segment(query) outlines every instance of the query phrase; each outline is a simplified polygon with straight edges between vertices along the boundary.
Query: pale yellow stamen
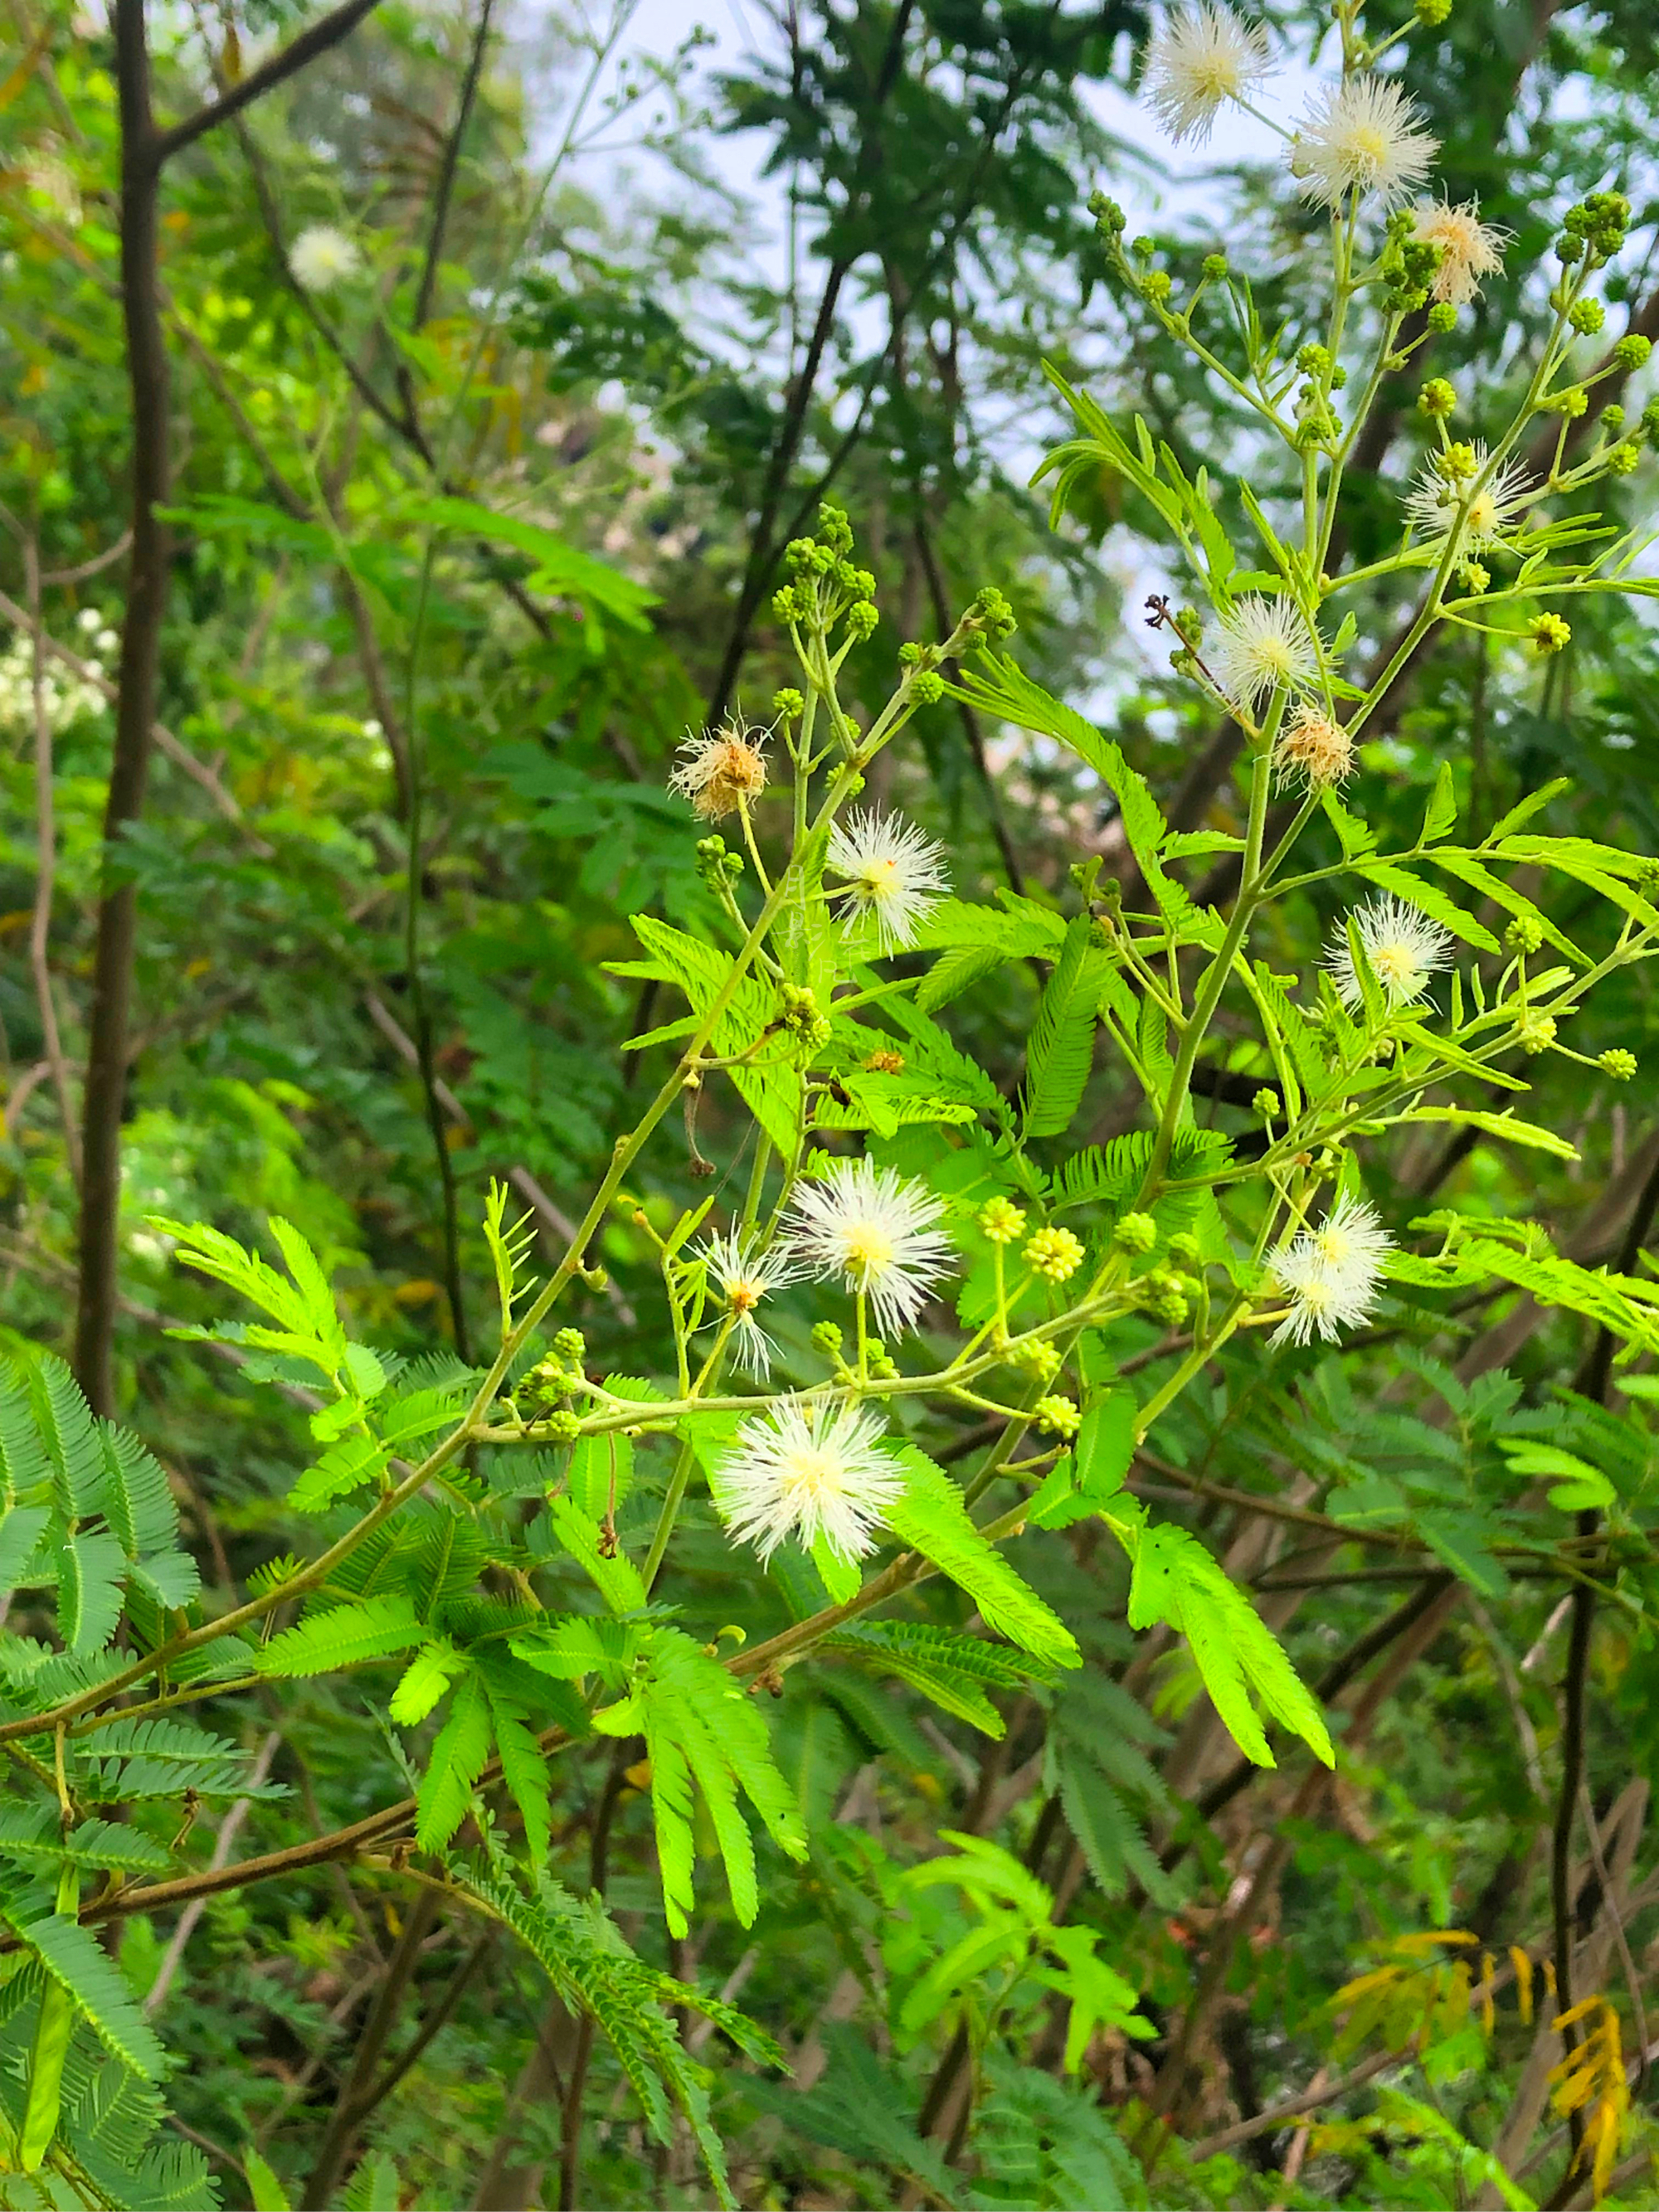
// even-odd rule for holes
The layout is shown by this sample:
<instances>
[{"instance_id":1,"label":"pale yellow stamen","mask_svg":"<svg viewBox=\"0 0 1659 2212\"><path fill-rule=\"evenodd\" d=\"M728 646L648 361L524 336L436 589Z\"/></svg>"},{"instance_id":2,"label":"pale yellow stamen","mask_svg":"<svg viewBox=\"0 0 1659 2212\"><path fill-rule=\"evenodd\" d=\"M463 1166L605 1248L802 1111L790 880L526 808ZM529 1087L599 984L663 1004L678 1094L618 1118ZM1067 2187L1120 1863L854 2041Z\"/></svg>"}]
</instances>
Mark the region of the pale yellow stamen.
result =
<instances>
[{"instance_id":1,"label":"pale yellow stamen","mask_svg":"<svg viewBox=\"0 0 1659 2212\"><path fill-rule=\"evenodd\" d=\"M846 1232L844 1245L846 1273L866 1286L892 1265L896 1250L891 1236L872 1224L852 1228Z\"/></svg>"}]
</instances>

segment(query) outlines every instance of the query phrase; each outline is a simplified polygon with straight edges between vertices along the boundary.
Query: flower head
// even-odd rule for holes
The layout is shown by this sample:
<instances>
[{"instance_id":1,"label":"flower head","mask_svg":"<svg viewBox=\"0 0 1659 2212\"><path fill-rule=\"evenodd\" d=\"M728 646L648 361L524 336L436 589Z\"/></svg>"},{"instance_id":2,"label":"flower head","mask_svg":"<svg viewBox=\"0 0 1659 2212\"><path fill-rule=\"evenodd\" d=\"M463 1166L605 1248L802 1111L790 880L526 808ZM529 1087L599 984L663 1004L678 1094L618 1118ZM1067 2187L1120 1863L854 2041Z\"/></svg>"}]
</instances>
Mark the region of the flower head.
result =
<instances>
[{"instance_id":1,"label":"flower head","mask_svg":"<svg viewBox=\"0 0 1659 2212\"><path fill-rule=\"evenodd\" d=\"M1150 45L1144 84L1145 94L1164 128L1177 141L1207 142L1217 113L1224 105L1246 98L1268 73L1271 64L1267 36L1261 25L1245 22L1225 6L1202 0L1169 16Z\"/></svg>"},{"instance_id":2,"label":"flower head","mask_svg":"<svg viewBox=\"0 0 1659 2212\"><path fill-rule=\"evenodd\" d=\"M1477 441L1469 448L1475 465L1462 482L1448 477L1440 454L1424 467L1405 503L1408 522L1429 541L1443 540L1462 518L1463 545L1476 552L1500 544L1514 529L1532 494L1531 480L1523 466L1514 462L1505 464L1486 477L1489 458L1486 446Z\"/></svg>"},{"instance_id":3,"label":"flower head","mask_svg":"<svg viewBox=\"0 0 1659 2212\"><path fill-rule=\"evenodd\" d=\"M1287 1340L1305 1346L1316 1334L1325 1341L1335 1341L1340 1327L1360 1326L1369 1316L1376 1299L1382 1265L1394 1243L1372 1206L1344 1194L1318 1229L1302 1228L1271 1257L1273 1277L1290 1297L1291 1310L1268 1341L1276 1346Z\"/></svg>"},{"instance_id":4,"label":"flower head","mask_svg":"<svg viewBox=\"0 0 1659 2212\"><path fill-rule=\"evenodd\" d=\"M716 1486L732 1538L755 1543L763 1561L769 1558L792 1532L808 1550L821 1534L842 1560L853 1561L874 1549L874 1531L903 1485L896 1463L877 1446L883 1425L874 1415L852 1407L786 1398L766 1416L745 1422L738 1431L733 1452L720 1465Z\"/></svg>"},{"instance_id":5,"label":"flower head","mask_svg":"<svg viewBox=\"0 0 1659 2212\"><path fill-rule=\"evenodd\" d=\"M932 1290L949 1268L953 1255L950 1241L939 1229L945 1208L921 1183L862 1159L833 1161L823 1179L799 1185L786 1217L786 1248L816 1280L841 1277L848 1289L869 1297L884 1334L894 1335L914 1322Z\"/></svg>"},{"instance_id":6,"label":"flower head","mask_svg":"<svg viewBox=\"0 0 1659 2212\"><path fill-rule=\"evenodd\" d=\"M1220 622L1215 641L1208 649L1210 665L1224 696L1237 706L1252 708L1277 690L1296 690L1307 688L1316 679L1320 662L1309 626L1292 600L1285 597L1251 593L1242 596Z\"/></svg>"},{"instance_id":7,"label":"flower head","mask_svg":"<svg viewBox=\"0 0 1659 2212\"><path fill-rule=\"evenodd\" d=\"M1344 782L1353 767L1353 744L1346 729L1316 707L1305 704L1297 707L1286 719L1273 745L1274 764L1283 782L1304 782L1309 789L1320 792Z\"/></svg>"},{"instance_id":8,"label":"flower head","mask_svg":"<svg viewBox=\"0 0 1659 2212\"><path fill-rule=\"evenodd\" d=\"M308 292L324 292L357 276L362 265L362 256L357 245L349 235L331 225L313 225L301 233L289 249L289 264L298 283Z\"/></svg>"},{"instance_id":9,"label":"flower head","mask_svg":"<svg viewBox=\"0 0 1659 2212\"><path fill-rule=\"evenodd\" d=\"M1415 238L1440 247L1442 258L1431 288L1431 299L1462 307L1479 293L1482 279L1502 271L1504 250L1513 236L1508 230L1480 222L1478 201L1454 206L1443 200L1419 207L1415 213Z\"/></svg>"},{"instance_id":10,"label":"flower head","mask_svg":"<svg viewBox=\"0 0 1659 2212\"><path fill-rule=\"evenodd\" d=\"M694 1255L705 1264L709 1279L732 1322L732 1341L738 1365L757 1380L764 1380L769 1372L771 1355L775 1347L755 1316L765 1297L797 1278L798 1270L793 1255L782 1249L746 1251L737 1234L713 1234Z\"/></svg>"},{"instance_id":11,"label":"flower head","mask_svg":"<svg viewBox=\"0 0 1659 2212\"><path fill-rule=\"evenodd\" d=\"M1433 974L1451 965L1455 943L1450 933L1417 908L1391 894L1382 895L1356 910L1352 917L1369 966L1392 1010L1414 1003L1425 994ZM1331 938L1326 963L1343 1005L1352 1011L1363 1006L1364 994L1346 927L1340 927Z\"/></svg>"},{"instance_id":12,"label":"flower head","mask_svg":"<svg viewBox=\"0 0 1659 2212\"><path fill-rule=\"evenodd\" d=\"M678 763L669 777L669 787L687 799L696 814L707 820L719 820L758 796L767 783L768 768L763 748L766 737L738 716L718 729L689 736L680 745Z\"/></svg>"},{"instance_id":13,"label":"flower head","mask_svg":"<svg viewBox=\"0 0 1659 2212\"><path fill-rule=\"evenodd\" d=\"M847 880L832 896L845 900L855 918L873 917L883 952L900 950L914 942L918 928L950 888L942 848L914 824L871 811L856 811L831 829L826 866Z\"/></svg>"},{"instance_id":14,"label":"flower head","mask_svg":"<svg viewBox=\"0 0 1659 2212\"><path fill-rule=\"evenodd\" d=\"M1291 154L1291 172L1300 179L1303 196L1337 208L1351 191L1391 206L1410 195L1425 182L1438 149L1438 142L1421 126L1417 105L1395 81L1366 75L1329 88L1316 97L1300 124Z\"/></svg>"}]
</instances>

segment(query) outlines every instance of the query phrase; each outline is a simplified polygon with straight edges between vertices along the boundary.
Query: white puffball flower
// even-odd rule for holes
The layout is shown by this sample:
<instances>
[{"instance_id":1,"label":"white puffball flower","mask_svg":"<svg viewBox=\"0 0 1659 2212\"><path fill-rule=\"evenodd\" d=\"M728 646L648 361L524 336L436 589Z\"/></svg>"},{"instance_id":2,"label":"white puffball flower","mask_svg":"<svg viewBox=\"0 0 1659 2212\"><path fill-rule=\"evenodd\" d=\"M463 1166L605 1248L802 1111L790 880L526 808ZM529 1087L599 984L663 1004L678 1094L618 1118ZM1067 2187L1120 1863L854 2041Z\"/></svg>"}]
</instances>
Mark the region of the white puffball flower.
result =
<instances>
[{"instance_id":1,"label":"white puffball flower","mask_svg":"<svg viewBox=\"0 0 1659 2212\"><path fill-rule=\"evenodd\" d=\"M715 1486L732 1538L755 1544L763 1560L769 1559L786 1536L794 1534L808 1550L821 1535L842 1561L854 1561L872 1551L882 1516L902 1489L902 1473L878 1444L884 1426L876 1416L853 1407L786 1398L765 1417L745 1422L737 1433L734 1450L719 1468Z\"/></svg>"},{"instance_id":2,"label":"white puffball flower","mask_svg":"<svg viewBox=\"0 0 1659 2212\"><path fill-rule=\"evenodd\" d=\"M1319 675L1319 658L1309 625L1294 602L1286 597L1249 592L1239 599L1230 611L1221 617L1215 641L1206 647L1206 662L1224 696L1237 707L1253 708L1279 689L1291 692L1312 687Z\"/></svg>"},{"instance_id":3,"label":"white puffball flower","mask_svg":"<svg viewBox=\"0 0 1659 2212\"><path fill-rule=\"evenodd\" d=\"M80 610L76 617L76 627L84 634L89 635L99 630L103 622L103 617L97 607L88 606Z\"/></svg>"},{"instance_id":4,"label":"white puffball flower","mask_svg":"<svg viewBox=\"0 0 1659 2212\"><path fill-rule=\"evenodd\" d=\"M703 1262L725 1311L733 1322L731 1340L738 1364L757 1380L766 1380L775 1346L755 1316L764 1297L799 1277L797 1259L787 1248L747 1251L736 1233L713 1233L694 1255Z\"/></svg>"},{"instance_id":5,"label":"white puffball flower","mask_svg":"<svg viewBox=\"0 0 1659 2212\"><path fill-rule=\"evenodd\" d=\"M1166 20L1149 46L1143 89L1163 128L1176 141L1207 142L1216 115L1224 104L1246 100L1270 72L1271 57L1267 36L1261 25L1243 21L1225 6L1202 0L1202 4L1184 7Z\"/></svg>"},{"instance_id":6,"label":"white puffball flower","mask_svg":"<svg viewBox=\"0 0 1659 2212\"><path fill-rule=\"evenodd\" d=\"M1486 445L1476 441L1472 447L1476 465L1468 484L1447 480L1431 460L1423 468L1405 502L1407 521L1429 541L1444 541L1462 515L1462 545L1473 552L1489 549L1503 542L1514 531L1532 496L1534 487L1525 466L1513 460L1502 465L1483 482L1490 461Z\"/></svg>"},{"instance_id":7,"label":"white puffball flower","mask_svg":"<svg viewBox=\"0 0 1659 2212\"><path fill-rule=\"evenodd\" d=\"M1386 893L1355 910L1352 917L1367 962L1392 1011L1422 1000L1435 974L1452 965L1455 940L1447 929L1405 900ZM1325 964L1344 1006L1353 1012L1363 1006L1364 995L1346 928L1340 926L1330 939Z\"/></svg>"},{"instance_id":8,"label":"white puffball flower","mask_svg":"<svg viewBox=\"0 0 1659 2212\"><path fill-rule=\"evenodd\" d=\"M785 1218L785 1245L805 1272L818 1281L840 1277L848 1289L870 1299L880 1328L890 1336L915 1322L933 1289L954 1262L954 1248L939 1228L945 1208L921 1183L862 1158L834 1160L821 1180L804 1182L797 1188Z\"/></svg>"},{"instance_id":9,"label":"white puffball flower","mask_svg":"<svg viewBox=\"0 0 1659 2212\"><path fill-rule=\"evenodd\" d=\"M1369 1318L1376 1303L1382 1267L1395 1244L1371 1204L1344 1194L1318 1229L1304 1228L1273 1255L1270 1264L1273 1278L1291 1298L1290 1310L1268 1340L1274 1346L1288 1341L1305 1346L1316 1334L1327 1342L1336 1340L1340 1328L1360 1326Z\"/></svg>"},{"instance_id":10,"label":"white puffball flower","mask_svg":"<svg viewBox=\"0 0 1659 2212\"><path fill-rule=\"evenodd\" d=\"M856 811L831 828L825 867L847 880L830 896L846 902L855 920L873 919L883 953L902 950L914 943L918 929L950 888L943 848L915 824L872 811Z\"/></svg>"},{"instance_id":11,"label":"white puffball flower","mask_svg":"<svg viewBox=\"0 0 1659 2212\"><path fill-rule=\"evenodd\" d=\"M356 243L346 234L331 225L313 225L301 233L289 249L289 265L297 282L307 291L322 293L356 276L362 266L362 255Z\"/></svg>"},{"instance_id":12,"label":"white puffball flower","mask_svg":"<svg viewBox=\"0 0 1659 2212\"><path fill-rule=\"evenodd\" d=\"M1501 228L1480 222L1478 200L1454 206L1443 199L1416 210L1414 234L1417 240L1440 246L1442 258L1431 288L1431 298L1458 306L1465 305L1480 292L1482 279L1502 272L1504 249L1514 234Z\"/></svg>"},{"instance_id":13,"label":"white puffball flower","mask_svg":"<svg viewBox=\"0 0 1659 2212\"><path fill-rule=\"evenodd\" d=\"M1303 196L1336 209L1352 191L1391 207L1417 191L1428 178L1438 149L1438 141L1422 126L1416 104L1399 83L1386 78L1369 75L1351 79L1317 95L1299 125L1289 157L1291 173L1300 180Z\"/></svg>"}]
</instances>

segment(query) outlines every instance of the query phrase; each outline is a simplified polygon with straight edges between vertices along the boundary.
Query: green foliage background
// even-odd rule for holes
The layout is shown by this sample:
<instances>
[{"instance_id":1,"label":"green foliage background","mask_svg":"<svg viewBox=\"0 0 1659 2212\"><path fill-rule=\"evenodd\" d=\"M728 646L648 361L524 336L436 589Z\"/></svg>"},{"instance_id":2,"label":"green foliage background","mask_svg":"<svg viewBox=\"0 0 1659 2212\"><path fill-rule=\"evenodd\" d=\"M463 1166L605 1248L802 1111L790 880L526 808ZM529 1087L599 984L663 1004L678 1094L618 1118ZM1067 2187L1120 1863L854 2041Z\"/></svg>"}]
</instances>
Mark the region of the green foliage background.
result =
<instances>
[{"instance_id":1,"label":"green foliage background","mask_svg":"<svg viewBox=\"0 0 1659 2212\"><path fill-rule=\"evenodd\" d=\"M543 1273L673 1053L623 1051L681 1002L639 963L641 914L708 943L725 924L695 850L697 825L665 787L686 730L798 679L771 607L783 550L833 495L850 514L884 621L842 680L866 725L900 677L899 644L939 641L982 586L1006 593L1025 672L1117 742L1177 834L1244 825L1240 736L1171 670L1138 604L1167 558L1145 498L1093 467L1054 526L1010 458L1075 428L1044 362L1209 467L1236 543L1249 533L1235 479L1295 495L1249 418L1116 280L1087 205L1099 185L1156 207L1150 126L1133 143L1099 122L1099 88L1133 85L1149 27L1139 6L837 0L695 93L678 64L617 82L606 43L627 10L559 15L544 69L520 82L488 14L380 5L344 43L186 150L167 170L161 234L176 547L157 714L165 733L143 817L107 860L139 914L126 1118L121 1130L117 1407L125 1442L94 1427L57 1356L71 1352L79 1116L121 617L131 419L120 305L113 42L102 22L54 0L15 0L0 65L0 1212L7 1582L21 1572L29 1479L66 1491L92 1555L59 1580L58 1642L27 1590L9 1602L0 1680L7 1717L77 1692L111 1602L211 1619L319 1540L291 1497L318 1453L297 1373L258 1345L198 1340L228 1302L178 1262L197 1222L276 1257L267 1222L292 1223L410 1425L382 1431L383 1465L489 1356L496 1259L483 1225L492 1180L504 1180ZM290 1612L255 1664L252 1694L179 1680L203 1739L135 1735L127 1719L76 1753L110 1833L87 1840L85 1880L32 1826L44 1752L0 1800L0 2101L21 2097L53 1988L73 1988L62 2106L80 2197L1 2177L3 2202L696 2204L708 2200L701 2138L751 2204L1444 2206L1589 2201L1544 2076L1559 2057L1541 1961L1565 1929L1623 2034L1613 2202L1658 2202L1645 2066L1658 1867L1652 1392L1608 1390L1595 1307L1534 1302L1518 1268L1480 1287L1396 1281L1375 1326L1322 1356L1229 1345L1134 1460L1129 1487L1251 1593L1314 1692L1340 1749L1335 1780L1281 1730L1277 1766L1241 1762L1186 1645L1130 1626L1129 1570L1094 1523L1050 1532L1020 1560L1085 1663L1060 1674L1043 1656L948 1632L975 1607L949 1584L917 1592L710 1726L755 1817L757 1919L702 1771L667 1832L635 1735L586 1736L544 1763L525 1716L582 1720L575 1681L657 1657L699 1711L733 1678L703 1648L729 1621L765 1638L825 1602L810 1565L751 1571L722 1539L700 1485L675 1535L682 1619L624 1626L619 1577L648 1544L673 1463L660 1436L580 1462L563 1536L536 1521L549 1469L488 1444L459 1477L528 1546L544 1602L592 1619L586 1659L519 1643L440 1711L445 1638L465 1641L515 1596L483 1540L459 1553L441 1498L415 1500L343 1592L380 1606L377 1642L312 1650ZM1397 65L1444 143L1439 172L1513 236L1506 267L1432 356L1468 398L1461 434L1495 436L1543 331L1548 240L1587 191L1618 189L1636 210L1607 296L1631 329L1657 333L1655 20L1637 1L1457 0L1444 30L1413 31ZM1469 842L1564 777L1540 821L1552 833L1659 851L1659 675L1642 603L1584 600L1549 662L1470 635L1412 660L1371 724L1349 800L1389 849L1411 846L1445 767ZM1079 897L1069 871L1137 864L1100 775L1012 708L994 682L925 705L869 778L948 845L957 898L1006 895L1030 934L959 994L929 985L951 1035L1010 1099ZM1366 1153L1370 1194L1401 1229L1449 1205L1516 1243L1522 1223L1583 1268L1650 1273L1644 1249L1659 1192L1644 968L1620 971L1572 1026L1587 1057L1627 1050L1642 1066L1621 1089L1563 1056L1527 1061L1528 1119L1567 1142L1522 1150L1477 1124L1392 1132ZM574 1293L590 1373L665 1385L675 1368L653 1243L708 1188L678 1134L641 1170L589 1255L607 1279ZM1188 275L1217 244L1259 272L1263 319L1313 337L1302 250L1323 221L1247 167L1146 217L1160 256ZM1385 385L1339 526L1350 565L1381 560L1425 447L1413 368ZM153 21L158 100L170 118L308 20L286 4ZM1103 1054L1059 1077L1047 1164L1097 1145L1104 1201L1139 1104ZM1221 1024L1195 1081L1242 1158L1260 1140L1255 1035ZM1572 1597L1589 1574L1583 1800L1568 1803L1570 1894L1553 1894ZM720 134L742 133L788 219L782 276L714 161ZM74 1918L97 1877L163 1885L218 1863L248 1877L112 1918L98 1936ZM1544 1504L1548 1450L1591 1468L1620 1503L1617 1540L1580 1556L1572 1518L1603 1494ZM743 1188L746 1123L712 1085L696 1130L722 1204ZM287 252L308 228L337 225L357 242L362 273L307 295ZM1261 950L1279 969L1306 964L1343 903L1311 884ZM43 812L28 608L38 589L56 690ZM1358 610L1362 659L1381 665L1406 602L1385 580ZM422 1853L461 1844L471 1906L422 1885ZM1601 947L1607 934L1593 889L1565 884L1558 924ZM805 1297L782 1300L781 1366L811 1372ZM306 1848L410 1799L419 1809L313 1864ZM1114 1340L1129 1373L1155 1365L1164 1331L1143 1317ZM629 182L591 149L647 137L657 149ZM968 1418L925 1447L949 1466L984 1446ZM1596 501L1652 509L1652 460ZM939 1129L898 1132L901 1164L938 1166ZM1201 903L1231 896L1224 854L1185 878ZM1068 2051L1067 2020L1091 1990L1099 2016ZM1323 11L1280 5L1276 24L1305 35Z\"/></svg>"}]
</instances>

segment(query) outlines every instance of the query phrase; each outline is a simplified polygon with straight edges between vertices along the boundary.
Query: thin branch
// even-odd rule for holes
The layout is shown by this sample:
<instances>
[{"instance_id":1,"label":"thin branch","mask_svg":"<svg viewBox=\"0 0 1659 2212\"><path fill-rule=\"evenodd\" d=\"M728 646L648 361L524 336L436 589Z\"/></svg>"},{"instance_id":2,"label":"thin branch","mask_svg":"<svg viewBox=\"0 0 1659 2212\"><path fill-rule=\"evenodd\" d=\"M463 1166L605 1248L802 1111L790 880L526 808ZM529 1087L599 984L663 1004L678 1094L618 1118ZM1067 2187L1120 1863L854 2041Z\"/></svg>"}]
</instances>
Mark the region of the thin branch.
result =
<instances>
[{"instance_id":1,"label":"thin branch","mask_svg":"<svg viewBox=\"0 0 1659 2212\"><path fill-rule=\"evenodd\" d=\"M343 0L341 4L251 72L237 84L184 120L159 134L155 145L155 161L158 168L199 137L235 115L344 39L376 5L379 0Z\"/></svg>"},{"instance_id":2,"label":"thin branch","mask_svg":"<svg viewBox=\"0 0 1659 2212\"><path fill-rule=\"evenodd\" d=\"M464 138L474 106L489 36L494 0L482 0L481 14L462 88L454 125L446 142L434 196L431 228L410 327L418 333L430 313Z\"/></svg>"}]
</instances>

